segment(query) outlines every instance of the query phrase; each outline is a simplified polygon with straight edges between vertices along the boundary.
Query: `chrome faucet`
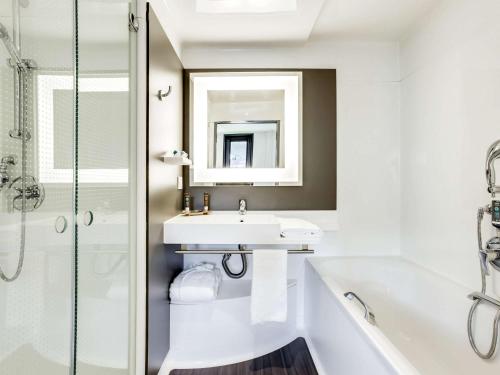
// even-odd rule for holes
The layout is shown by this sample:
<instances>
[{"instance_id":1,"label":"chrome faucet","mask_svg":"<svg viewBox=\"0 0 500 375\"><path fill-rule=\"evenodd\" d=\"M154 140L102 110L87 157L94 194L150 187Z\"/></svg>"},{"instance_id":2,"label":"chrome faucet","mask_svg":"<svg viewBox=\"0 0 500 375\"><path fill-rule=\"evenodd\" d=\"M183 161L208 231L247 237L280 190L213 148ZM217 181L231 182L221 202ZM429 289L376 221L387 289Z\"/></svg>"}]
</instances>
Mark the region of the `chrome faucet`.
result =
<instances>
[{"instance_id":1,"label":"chrome faucet","mask_svg":"<svg viewBox=\"0 0 500 375\"><path fill-rule=\"evenodd\" d=\"M246 215L247 211L247 207L246 200L244 199L240 199L239 202L239 214L242 215Z\"/></svg>"},{"instance_id":2,"label":"chrome faucet","mask_svg":"<svg viewBox=\"0 0 500 375\"><path fill-rule=\"evenodd\" d=\"M0 189L2 188L10 182L11 178L10 174L8 172L8 167L11 166L15 165L17 162L16 157L12 155L10 155L2 158L0 162Z\"/></svg>"}]
</instances>

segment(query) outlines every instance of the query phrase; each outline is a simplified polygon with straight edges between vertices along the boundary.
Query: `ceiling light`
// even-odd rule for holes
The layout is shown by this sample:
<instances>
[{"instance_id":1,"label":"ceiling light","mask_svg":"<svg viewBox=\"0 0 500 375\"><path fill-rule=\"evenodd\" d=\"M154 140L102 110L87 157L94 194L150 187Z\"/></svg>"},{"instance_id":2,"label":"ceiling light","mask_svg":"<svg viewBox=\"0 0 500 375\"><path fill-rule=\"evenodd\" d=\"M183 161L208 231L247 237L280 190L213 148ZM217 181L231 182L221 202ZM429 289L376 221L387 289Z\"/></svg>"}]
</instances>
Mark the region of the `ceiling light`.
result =
<instances>
[{"instance_id":1,"label":"ceiling light","mask_svg":"<svg viewBox=\"0 0 500 375\"><path fill-rule=\"evenodd\" d=\"M289 12L293 12L297 10L297 0L196 0L196 12L200 13L217 14L226 14L231 13L235 14L248 13L266 13Z\"/></svg>"}]
</instances>

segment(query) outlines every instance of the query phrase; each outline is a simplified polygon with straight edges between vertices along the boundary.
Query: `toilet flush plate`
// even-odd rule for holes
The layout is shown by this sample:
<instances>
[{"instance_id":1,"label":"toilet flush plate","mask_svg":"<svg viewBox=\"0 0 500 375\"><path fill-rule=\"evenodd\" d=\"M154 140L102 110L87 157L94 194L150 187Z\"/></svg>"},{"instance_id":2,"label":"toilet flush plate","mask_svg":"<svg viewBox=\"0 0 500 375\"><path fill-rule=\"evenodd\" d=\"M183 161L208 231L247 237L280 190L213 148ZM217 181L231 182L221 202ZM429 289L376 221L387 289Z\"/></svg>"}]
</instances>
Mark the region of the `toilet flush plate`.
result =
<instances>
[{"instance_id":1,"label":"toilet flush plate","mask_svg":"<svg viewBox=\"0 0 500 375\"><path fill-rule=\"evenodd\" d=\"M192 216L184 216L180 215L164 222L164 244L275 244L283 242L280 236L281 226L276 216L269 214L260 214L248 212L245 216L238 213L212 213L208 215Z\"/></svg>"}]
</instances>

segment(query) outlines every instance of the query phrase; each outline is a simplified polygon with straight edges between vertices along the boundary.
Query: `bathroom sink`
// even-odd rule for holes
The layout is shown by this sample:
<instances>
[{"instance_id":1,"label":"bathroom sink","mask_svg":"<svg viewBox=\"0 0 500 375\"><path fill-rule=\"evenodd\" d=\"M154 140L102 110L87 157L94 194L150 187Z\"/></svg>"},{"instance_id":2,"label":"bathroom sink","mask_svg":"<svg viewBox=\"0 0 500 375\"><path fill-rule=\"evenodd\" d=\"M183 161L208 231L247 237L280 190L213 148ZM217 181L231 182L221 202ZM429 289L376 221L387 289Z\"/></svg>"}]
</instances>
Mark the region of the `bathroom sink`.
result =
<instances>
[{"instance_id":1,"label":"bathroom sink","mask_svg":"<svg viewBox=\"0 0 500 375\"><path fill-rule=\"evenodd\" d=\"M212 213L208 215L192 216L177 216L169 220L164 223L164 243L171 244L272 244L281 242L280 237L280 224L276 216L269 214L252 213L248 212L245 216L238 213Z\"/></svg>"}]
</instances>

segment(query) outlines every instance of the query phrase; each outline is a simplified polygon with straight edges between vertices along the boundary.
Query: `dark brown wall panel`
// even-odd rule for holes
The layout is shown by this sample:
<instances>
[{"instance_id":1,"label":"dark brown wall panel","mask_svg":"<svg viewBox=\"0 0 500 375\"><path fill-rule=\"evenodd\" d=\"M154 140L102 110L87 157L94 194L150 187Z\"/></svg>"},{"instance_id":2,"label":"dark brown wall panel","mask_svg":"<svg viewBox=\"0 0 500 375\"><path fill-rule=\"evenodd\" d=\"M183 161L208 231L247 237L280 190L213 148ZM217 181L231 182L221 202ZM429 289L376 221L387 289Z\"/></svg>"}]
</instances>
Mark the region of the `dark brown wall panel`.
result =
<instances>
[{"instance_id":1,"label":"dark brown wall panel","mask_svg":"<svg viewBox=\"0 0 500 375\"><path fill-rule=\"evenodd\" d=\"M336 145L337 141L336 130L336 71L332 69L286 69L294 71L302 71L303 75L303 187L261 187L239 186L195 187L185 187L194 197L196 206L202 206L204 192L209 192L211 196L211 210L236 210L238 206L238 199L247 199L248 209L253 210L336 210L336 164ZM189 72L205 72L228 71L227 69L195 69L184 71L184 149L189 151ZM187 169L184 170L184 181L187 186L190 178ZM239 69L236 71L255 71L255 69ZM271 71L284 69L260 69Z\"/></svg>"},{"instance_id":2,"label":"dark brown wall panel","mask_svg":"<svg viewBox=\"0 0 500 375\"><path fill-rule=\"evenodd\" d=\"M175 247L163 245L163 222L178 214L182 195L181 191L177 189L177 177L181 172L180 167L169 166L162 162L161 155L169 149L181 147L182 141L182 81L183 67L152 9L148 7L148 112L147 131L148 135L147 212L148 223L147 246L148 251L147 276L147 353L146 374L156 375L169 349L170 313L168 295L168 288L173 277L182 270L182 256L174 254ZM166 89L172 84L172 93L165 101L160 101L155 97L159 89Z\"/></svg>"}]
</instances>

